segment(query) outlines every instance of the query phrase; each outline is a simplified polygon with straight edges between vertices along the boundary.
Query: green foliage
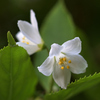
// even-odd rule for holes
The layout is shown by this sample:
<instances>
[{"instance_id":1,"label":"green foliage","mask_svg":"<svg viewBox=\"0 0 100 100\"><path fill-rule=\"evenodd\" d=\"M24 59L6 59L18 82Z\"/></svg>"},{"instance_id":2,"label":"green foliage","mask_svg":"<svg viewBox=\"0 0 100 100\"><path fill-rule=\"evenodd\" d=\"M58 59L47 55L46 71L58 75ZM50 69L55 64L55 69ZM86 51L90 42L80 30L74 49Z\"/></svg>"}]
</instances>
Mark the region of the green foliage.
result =
<instances>
[{"instance_id":1,"label":"green foliage","mask_svg":"<svg viewBox=\"0 0 100 100\"><path fill-rule=\"evenodd\" d=\"M82 80L80 77L80 79L76 81L71 83L71 84L68 85L67 90L61 90L55 93L48 94L45 96L45 100L64 100L68 99L77 94L89 88L90 88L100 82L100 73L97 74L96 72L92 77L90 74L90 76L82 78Z\"/></svg>"},{"instance_id":2,"label":"green foliage","mask_svg":"<svg viewBox=\"0 0 100 100\"><path fill-rule=\"evenodd\" d=\"M73 31L75 31L73 22L71 16L65 7L64 3L61 1L57 2L57 3L51 11L46 18L46 20L45 20L43 25L42 26L41 30L42 36L45 42L45 43L48 47L49 48L51 47L49 46L53 43L56 43L61 44L69 39L71 39L75 36L75 32Z\"/></svg>"},{"instance_id":3,"label":"green foliage","mask_svg":"<svg viewBox=\"0 0 100 100\"><path fill-rule=\"evenodd\" d=\"M8 31L8 37L9 45L0 50L0 100L25 100L29 97L32 96L35 90L35 87L37 82L37 78L34 72L34 69L30 60L30 58L26 51L26 50L23 49L23 48L16 45L17 46L14 46L15 44L14 40L10 33Z\"/></svg>"},{"instance_id":4,"label":"green foliage","mask_svg":"<svg viewBox=\"0 0 100 100\"><path fill-rule=\"evenodd\" d=\"M7 34L8 41L8 45L13 46L17 45L16 44L16 43L9 30Z\"/></svg>"}]
</instances>

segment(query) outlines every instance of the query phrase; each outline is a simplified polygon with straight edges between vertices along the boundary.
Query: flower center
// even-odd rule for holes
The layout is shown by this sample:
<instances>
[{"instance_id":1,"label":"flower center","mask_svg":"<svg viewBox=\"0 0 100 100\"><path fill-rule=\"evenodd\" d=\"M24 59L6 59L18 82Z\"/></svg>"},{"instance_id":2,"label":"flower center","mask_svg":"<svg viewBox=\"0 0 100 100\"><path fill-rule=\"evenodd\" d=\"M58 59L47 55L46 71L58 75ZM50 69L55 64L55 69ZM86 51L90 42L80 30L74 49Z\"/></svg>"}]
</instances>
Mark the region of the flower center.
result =
<instances>
[{"instance_id":1,"label":"flower center","mask_svg":"<svg viewBox=\"0 0 100 100\"><path fill-rule=\"evenodd\" d=\"M31 44L31 43L25 36L22 38L22 42L27 44Z\"/></svg>"},{"instance_id":2,"label":"flower center","mask_svg":"<svg viewBox=\"0 0 100 100\"><path fill-rule=\"evenodd\" d=\"M69 64L70 66L71 60L69 60L65 57L61 58L60 58L58 63L61 67L62 70L65 68L69 69L70 68Z\"/></svg>"}]
</instances>

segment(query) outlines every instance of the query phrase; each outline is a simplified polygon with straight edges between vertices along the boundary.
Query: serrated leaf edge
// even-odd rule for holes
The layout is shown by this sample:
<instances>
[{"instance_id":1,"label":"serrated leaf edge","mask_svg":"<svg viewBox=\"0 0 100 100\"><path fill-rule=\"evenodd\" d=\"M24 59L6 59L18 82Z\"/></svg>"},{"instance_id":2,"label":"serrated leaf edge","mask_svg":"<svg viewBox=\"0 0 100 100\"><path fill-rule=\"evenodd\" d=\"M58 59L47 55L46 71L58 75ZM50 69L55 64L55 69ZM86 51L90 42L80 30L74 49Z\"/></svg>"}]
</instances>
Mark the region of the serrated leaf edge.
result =
<instances>
[{"instance_id":1,"label":"serrated leaf edge","mask_svg":"<svg viewBox=\"0 0 100 100\"><path fill-rule=\"evenodd\" d=\"M95 76L96 75L100 75L100 71L99 73L95 72L92 76L90 73L90 75L86 77L85 75L84 77L74 81L75 82L72 82L66 87L69 88L69 86L73 85L85 79L87 79L91 77L91 78ZM60 93L58 92L62 91L62 92L67 90L64 89L62 90L55 92L53 92L46 95L48 95L51 96L49 95Z\"/></svg>"},{"instance_id":2,"label":"serrated leaf edge","mask_svg":"<svg viewBox=\"0 0 100 100\"><path fill-rule=\"evenodd\" d=\"M68 87L73 84L75 84L80 81L86 79L90 78L91 76L91 78L95 76L95 75L99 75L100 73L99 71L99 73L95 72L92 76L90 73L90 75L86 77L85 75L84 77L74 81L75 82L71 82L68 86Z\"/></svg>"}]
</instances>

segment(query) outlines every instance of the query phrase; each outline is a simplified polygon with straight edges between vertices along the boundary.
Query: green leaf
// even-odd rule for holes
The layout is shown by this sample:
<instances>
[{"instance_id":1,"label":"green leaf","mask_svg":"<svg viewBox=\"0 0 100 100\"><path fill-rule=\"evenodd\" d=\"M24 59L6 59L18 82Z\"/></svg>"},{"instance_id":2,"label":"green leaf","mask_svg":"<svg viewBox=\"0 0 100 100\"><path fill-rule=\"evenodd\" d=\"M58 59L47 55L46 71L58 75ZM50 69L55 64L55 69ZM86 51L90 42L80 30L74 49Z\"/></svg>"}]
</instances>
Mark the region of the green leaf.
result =
<instances>
[{"instance_id":1,"label":"green leaf","mask_svg":"<svg viewBox=\"0 0 100 100\"><path fill-rule=\"evenodd\" d=\"M18 46L8 46L6 47L1 50L0 51L0 100L26 100L28 97L32 96L35 91L35 87L37 82L37 78L35 73L34 70L34 69L30 60L30 58L26 51L26 50L21 47ZM10 41L9 40L10 45L13 45L14 43L15 42L10 42L12 41L14 40L12 40ZM11 36L9 33L7 34L10 36ZM11 37L7 37L9 38ZM12 37L11 38L12 39Z\"/></svg>"},{"instance_id":2,"label":"green leaf","mask_svg":"<svg viewBox=\"0 0 100 100\"><path fill-rule=\"evenodd\" d=\"M73 22L71 16L67 10L63 2L64 1L59 1L54 7L51 11L46 18L46 20L45 20L43 25L41 29L42 36L44 41L45 41L45 43L48 47L49 48L51 47L49 46L53 43L56 43L61 44L66 41L73 38L75 34L74 30L75 31Z\"/></svg>"},{"instance_id":3,"label":"green leaf","mask_svg":"<svg viewBox=\"0 0 100 100\"><path fill-rule=\"evenodd\" d=\"M82 78L82 80L80 77L80 79L76 81L71 83L72 84L69 84L66 90L60 90L59 92L48 94L45 96L45 100L64 100L68 99L77 94L87 89L92 87L97 84L100 83L100 73L97 74L96 72L92 77L90 74L90 76Z\"/></svg>"},{"instance_id":4,"label":"green leaf","mask_svg":"<svg viewBox=\"0 0 100 100\"><path fill-rule=\"evenodd\" d=\"M16 46L16 43L9 30L7 34L8 41L8 45L11 46Z\"/></svg>"}]
</instances>

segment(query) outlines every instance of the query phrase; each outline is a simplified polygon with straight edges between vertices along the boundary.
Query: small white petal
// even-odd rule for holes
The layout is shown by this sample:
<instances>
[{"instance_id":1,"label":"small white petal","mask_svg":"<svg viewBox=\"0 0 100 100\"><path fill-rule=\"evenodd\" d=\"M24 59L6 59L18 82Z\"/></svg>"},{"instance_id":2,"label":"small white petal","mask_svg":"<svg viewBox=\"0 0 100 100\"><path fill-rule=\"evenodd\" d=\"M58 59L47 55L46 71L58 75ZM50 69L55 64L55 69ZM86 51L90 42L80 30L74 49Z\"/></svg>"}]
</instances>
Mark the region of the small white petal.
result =
<instances>
[{"instance_id":1,"label":"small white petal","mask_svg":"<svg viewBox=\"0 0 100 100\"><path fill-rule=\"evenodd\" d=\"M66 53L77 54L81 52L81 42L79 38L80 37L77 37L73 39L66 42L62 44L63 48L62 52Z\"/></svg>"},{"instance_id":2,"label":"small white petal","mask_svg":"<svg viewBox=\"0 0 100 100\"><path fill-rule=\"evenodd\" d=\"M63 70L58 66L59 65L55 63L54 65L53 76L53 77L55 81L61 88L66 89L68 84L70 83L71 73L69 69L65 68Z\"/></svg>"},{"instance_id":3,"label":"small white petal","mask_svg":"<svg viewBox=\"0 0 100 100\"><path fill-rule=\"evenodd\" d=\"M25 36L22 34L23 33L19 31L16 35L16 37L18 40L18 41L22 42L22 38Z\"/></svg>"},{"instance_id":4,"label":"small white petal","mask_svg":"<svg viewBox=\"0 0 100 100\"><path fill-rule=\"evenodd\" d=\"M30 12L31 16L30 14L31 19L30 17L32 25L32 26L38 30L38 24L36 19L35 14L33 10L30 10Z\"/></svg>"},{"instance_id":5,"label":"small white petal","mask_svg":"<svg viewBox=\"0 0 100 100\"><path fill-rule=\"evenodd\" d=\"M33 43L37 44L41 44L41 38L37 29L36 29L29 23L25 21L18 21L18 26L20 30L26 38L33 42Z\"/></svg>"},{"instance_id":6,"label":"small white petal","mask_svg":"<svg viewBox=\"0 0 100 100\"><path fill-rule=\"evenodd\" d=\"M49 54L50 56L54 56L59 55L60 51L61 53L62 48L63 47L55 43L54 42L51 46L51 48Z\"/></svg>"},{"instance_id":7,"label":"small white petal","mask_svg":"<svg viewBox=\"0 0 100 100\"><path fill-rule=\"evenodd\" d=\"M25 43L19 42L16 43L16 44L24 48L28 53L30 55L36 52L40 49L37 45L30 45Z\"/></svg>"},{"instance_id":8,"label":"small white petal","mask_svg":"<svg viewBox=\"0 0 100 100\"><path fill-rule=\"evenodd\" d=\"M69 63L70 69L70 71L76 74L84 73L86 69L88 66L86 60L80 55L68 55L68 56L71 61L71 63Z\"/></svg>"},{"instance_id":9,"label":"small white petal","mask_svg":"<svg viewBox=\"0 0 100 100\"><path fill-rule=\"evenodd\" d=\"M38 67L39 72L40 72L45 75L47 76L51 75L51 74L53 70L54 58L55 57L48 57L43 63L40 67Z\"/></svg>"}]
</instances>

